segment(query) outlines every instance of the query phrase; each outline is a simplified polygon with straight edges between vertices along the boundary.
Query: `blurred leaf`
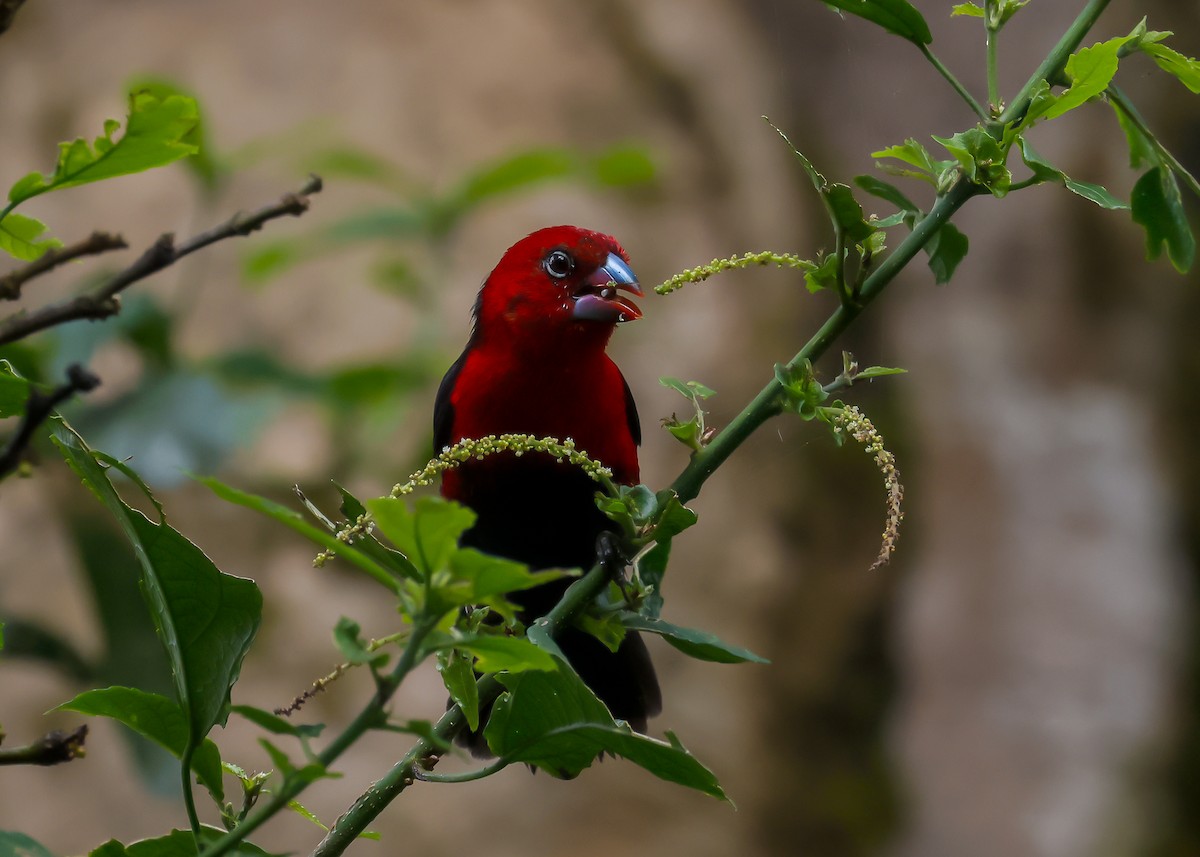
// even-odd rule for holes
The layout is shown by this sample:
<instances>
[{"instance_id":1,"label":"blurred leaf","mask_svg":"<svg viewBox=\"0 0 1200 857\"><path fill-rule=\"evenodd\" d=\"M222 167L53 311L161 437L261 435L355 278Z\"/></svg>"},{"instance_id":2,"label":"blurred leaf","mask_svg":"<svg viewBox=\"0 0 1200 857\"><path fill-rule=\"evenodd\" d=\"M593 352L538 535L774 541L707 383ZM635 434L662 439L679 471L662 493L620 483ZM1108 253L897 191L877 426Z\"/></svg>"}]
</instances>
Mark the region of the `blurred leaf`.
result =
<instances>
[{"instance_id":1,"label":"blurred leaf","mask_svg":"<svg viewBox=\"0 0 1200 857\"><path fill-rule=\"evenodd\" d=\"M58 161L53 174L30 173L15 183L7 194L12 206L44 193L138 172L165 165L196 152L198 147L183 140L199 123L198 107L193 99L179 95L171 95L161 100L149 92L131 93L129 111L125 134L118 141L111 138L120 127L118 120L106 120L103 134L89 144L83 137L68 143L61 143Z\"/></svg>"},{"instance_id":2,"label":"blurred leaf","mask_svg":"<svg viewBox=\"0 0 1200 857\"><path fill-rule=\"evenodd\" d=\"M165 749L178 759L182 758L189 745L189 722L183 711L175 701L164 696L127 687L115 686L83 692L70 701L57 706L56 710L68 710L92 716L102 716L114 719ZM221 759L217 745L208 739L203 739L192 758L191 769L219 805L224 799Z\"/></svg>"},{"instance_id":3,"label":"blurred leaf","mask_svg":"<svg viewBox=\"0 0 1200 857\"><path fill-rule=\"evenodd\" d=\"M30 837L22 833L17 832L0 830L0 857L55 857L52 852Z\"/></svg>"},{"instance_id":4,"label":"blurred leaf","mask_svg":"<svg viewBox=\"0 0 1200 857\"><path fill-rule=\"evenodd\" d=\"M391 161L360 148L346 145L329 147L317 152L305 161L306 170L318 174L327 179L340 178L360 181L376 186L387 187L397 192L408 194L415 190L415 183L403 169Z\"/></svg>"},{"instance_id":5,"label":"blurred leaf","mask_svg":"<svg viewBox=\"0 0 1200 857\"><path fill-rule=\"evenodd\" d=\"M85 682L93 680L97 671L95 666L89 662L72 642L50 629L12 615L6 615L2 624L6 628L7 640L6 656L10 659L21 658L40 662L57 670L73 682Z\"/></svg>"},{"instance_id":6,"label":"blurred leaf","mask_svg":"<svg viewBox=\"0 0 1200 857\"><path fill-rule=\"evenodd\" d=\"M1148 259L1153 260L1159 257L1164 246L1173 265L1181 273L1187 273L1195 259L1195 242L1182 203L1181 193L1175 176L1168 168L1160 166L1146 172L1134 186L1131 197L1132 216L1134 221L1143 226L1146 233L1146 251Z\"/></svg>"},{"instance_id":7,"label":"blurred leaf","mask_svg":"<svg viewBox=\"0 0 1200 857\"><path fill-rule=\"evenodd\" d=\"M262 596L254 582L221 573L201 551L161 518L157 524L124 503L109 480L107 469L115 467L136 480L132 470L101 453L94 453L62 419L53 419L53 439L71 468L116 518L135 549L143 569L143 586L159 635L170 659L178 700L189 725L189 747L197 747L213 726L226 720L230 691L238 676L243 659L261 619Z\"/></svg>"},{"instance_id":8,"label":"blurred leaf","mask_svg":"<svg viewBox=\"0 0 1200 857\"><path fill-rule=\"evenodd\" d=\"M1128 209L1129 205L1118 199L1100 185L1073 180L1041 158L1032 148L1023 136L1019 141L1023 160L1040 182L1053 182L1063 186L1080 196L1106 209Z\"/></svg>"},{"instance_id":9,"label":"blurred leaf","mask_svg":"<svg viewBox=\"0 0 1200 857\"><path fill-rule=\"evenodd\" d=\"M495 703L484 734L493 752L509 761L531 764L564 778L573 777L590 765L602 752L624 757L663 779L693 788L720 799L727 799L714 776L677 742L665 743L634 733L625 726L618 726L604 705L565 663L560 661L559 670L500 674L498 678L507 690Z\"/></svg>"},{"instance_id":10,"label":"blurred leaf","mask_svg":"<svg viewBox=\"0 0 1200 857\"><path fill-rule=\"evenodd\" d=\"M652 619L633 612L623 612L620 617L622 623L627 629L643 631L659 635L675 648L696 659L725 664L752 662L765 664L771 662L746 649L725 642L709 632L674 625L656 618Z\"/></svg>"},{"instance_id":11,"label":"blurred leaf","mask_svg":"<svg viewBox=\"0 0 1200 857\"><path fill-rule=\"evenodd\" d=\"M8 360L0 359L0 418L4 418L23 415L31 389L29 381L19 375Z\"/></svg>"},{"instance_id":12,"label":"blurred leaf","mask_svg":"<svg viewBox=\"0 0 1200 857\"><path fill-rule=\"evenodd\" d=\"M108 450L117 459L131 459L145 478L161 487L173 486L184 480L186 472L216 470L232 451L244 445L255 436L282 404L279 396L241 394L225 389L210 377L192 370L181 368L173 371L153 372L128 394L104 405L80 411L76 421L97 446Z\"/></svg>"},{"instance_id":13,"label":"blurred leaf","mask_svg":"<svg viewBox=\"0 0 1200 857\"><path fill-rule=\"evenodd\" d=\"M917 9L904 0L824 0L827 5L852 13L875 23L892 33L919 45L927 45L933 40L927 24Z\"/></svg>"},{"instance_id":14,"label":"blurred leaf","mask_svg":"<svg viewBox=\"0 0 1200 857\"><path fill-rule=\"evenodd\" d=\"M12 211L0 218L0 249L23 261L30 261L38 258L49 249L63 246L63 242L55 237L43 237L47 226L38 220Z\"/></svg>"},{"instance_id":15,"label":"blurred leaf","mask_svg":"<svg viewBox=\"0 0 1200 857\"><path fill-rule=\"evenodd\" d=\"M715 395L715 391L697 381L683 381L674 377L664 376L659 378L659 382L663 386L678 392L686 398L694 402L698 399L706 399Z\"/></svg>"},{"instance_id":16,"label":"blurred leaf","mask_svg":"<svg viewBox=\"0 0 1200 857\"><path fill-rule=\"evenodd\" d=\"M590 165L595 181L602 186L621 188L648 185L656 180L656 165L644 148L630 145L626 146L617 145L596 155L591 161Z\"/></svg>"}]
</instances>

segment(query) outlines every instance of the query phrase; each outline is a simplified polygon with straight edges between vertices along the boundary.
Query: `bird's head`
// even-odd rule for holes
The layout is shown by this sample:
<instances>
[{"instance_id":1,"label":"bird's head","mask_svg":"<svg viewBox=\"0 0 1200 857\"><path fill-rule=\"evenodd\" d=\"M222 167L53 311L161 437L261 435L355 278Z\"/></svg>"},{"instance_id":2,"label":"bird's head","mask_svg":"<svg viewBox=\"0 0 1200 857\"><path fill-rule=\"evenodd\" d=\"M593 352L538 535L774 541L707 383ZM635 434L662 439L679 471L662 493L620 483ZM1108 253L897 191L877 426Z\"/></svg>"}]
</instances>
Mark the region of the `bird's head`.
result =
<instances>
[{"instance_id":1,"label":"bird's head","mask_svg":"<svg viewBox=\"0 0 1200 857\"><path fill-rule=\"evenodd\" d=\"M509 248L482 286L475 310L477 333L485 337L504 331L521 338L569 335L606 341L616 324L641 318L641 311L626 295L644 295L628 265L628 257L616 240L608 235L572 226L555 226L535 231Z\"/></svg>"}]
</instances>

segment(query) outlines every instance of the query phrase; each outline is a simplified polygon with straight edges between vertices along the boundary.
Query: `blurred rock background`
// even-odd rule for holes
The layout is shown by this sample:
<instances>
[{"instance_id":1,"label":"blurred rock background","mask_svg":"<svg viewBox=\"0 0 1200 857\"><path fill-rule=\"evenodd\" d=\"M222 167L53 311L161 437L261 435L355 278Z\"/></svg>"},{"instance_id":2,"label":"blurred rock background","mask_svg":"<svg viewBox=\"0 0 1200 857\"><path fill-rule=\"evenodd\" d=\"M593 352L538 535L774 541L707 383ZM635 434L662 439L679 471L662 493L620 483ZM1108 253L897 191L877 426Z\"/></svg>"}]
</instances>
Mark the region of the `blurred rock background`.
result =
<instances>
[{"instance_id":1,"label":"blurred rock background","mask_svg":"<svg viewBox=\"0 0 1200 857\"><path fill-rule=\"evenodd\" d=\"M870 574L884 502L869 458L796 421L773 421L709 482L696 506L704 523L678 542L666 593L668 619L710 630L772 658L771 667L702 665L656 645L667 708L653 727L672 730L720 776L737 812L609 760L568 784L514 770L477 784L412 788L377 821L384 848L435 854L878 855L1183 855L1200 853L1200 628L1196 598L1200 496L1193 428L1199 411L1196 280L1142 260L1141 235L1124 214L1101 211L1057 188L1036 188L1005 201L974 200L955 221L971 238L971 253L946 288L914 264L845 343L866 362L908 367L911 374L855 392L897 452L907 491L906 528L896 562ZM395 615L368 584L342 569L313 570L310 547L179 478L185 468L288 499L292 483L332 508L331 477L364 496L383 493L425 457L433 386L463 343L475 288L511 241L546 223L573 222L617 234L646 284L714 257L764 247L811 255L831 242L808 182L760 116L768 113L827 174L844 180L873 166L868 153L913 136L962 130L971 116L908 44L801 0L621 0L333 4L294 0L29 0L0 42L0 181L51 168L54 146L122 114L128 82L148 76L171 80L199 97L218 177L207 185L179 167L48 196L27 206L67 241L102 226L143 247L165 229L184 235L299 186L311 168L328 180L309 213L236 246L228 242L136 288L120 321L63 329L55 360L89 352L105 386L67 413L91 441L149 475L173 522L228 572L253 577L265 591L266 615L234 699L269 708L285 703L338 660L328 632L340 615L354 616L375 637L395 629ZM135 574L98 507L50 455L31 480L8 480L0 493L0 614L55 633L83 662L12 657L0 661L0 720L14 745L79 718L43 713L88 685L162 674L137 616L118 616ZM644 303L646 318L613 340L647 427L643 476L662 486L685 462L681 448L653 426L682 404L657 377L692 377L717 389L711 419L727 422L832 308L787 274L756 270ZM63 855L187 826L169 771L133 754L116 726L94 721L86 760L51 769L0 768L0 828L23 830ZM1133 181L1120 132L1106 108L1094 105L1036 139L1041 153L1068 172L1127 195ZM1200 169L1200 108L1181 86L1135 58L1120 80L1185 165ZM1032 3L1004 33L1002 89L1015 92L1082 3ZM303 801L331 821L408 746L399 736L373 736ZM521 185L446 220L416 217L486 165L520 154L557 178ZM1186 55L1200 54L1200 11L1186 3L1114 1L1095 37L1127 33L1144 13ZM983 44L977 22L947 18L950 4L921 1L940 56L980 93ZM342 723L370 690L358 675L309 704L308 718ZM431 669L403 689L394 706L402 718L436 716L445 697ZM274 852L310 850L321 831L295 816L275 820L257 839ZM248 769L268 764L253 730L234 722L218 739L225 756ZM95 264L37 286L29 301L75 289Z\"/></svg>"}]
</instances>

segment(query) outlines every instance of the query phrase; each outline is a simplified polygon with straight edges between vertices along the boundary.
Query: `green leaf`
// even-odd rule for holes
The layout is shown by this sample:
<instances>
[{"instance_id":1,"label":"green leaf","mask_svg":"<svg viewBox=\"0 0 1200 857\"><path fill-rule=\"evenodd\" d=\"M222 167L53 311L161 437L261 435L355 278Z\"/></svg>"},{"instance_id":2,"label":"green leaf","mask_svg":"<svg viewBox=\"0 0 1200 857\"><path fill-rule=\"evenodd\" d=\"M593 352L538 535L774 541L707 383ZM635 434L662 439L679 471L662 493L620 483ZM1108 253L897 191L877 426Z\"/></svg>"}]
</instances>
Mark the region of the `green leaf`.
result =
<instances>
[{"instance_id":1,"label":"green leaf","mask_svg":"<svg viewBox=\"0 0 1200 857\"><path fill-rule=\"evenodd\" d=\"M1153 142L1142 130L1138 123L1134 121L1116 101L1108 100L1125 135L1130 155L1130 167L1136 169L1144 165L1152 167L1162 165L1162 160Z\"/></svg>"},{"instance_id":2,"label":"green leaf","mask_svg":"<svg viewBox=\"0 0 1200 857\"><path fill-rule=\"evenodd\" d=\"M239 674L242 662L261 620L262 596L253 581L224 574L198 548L160 518L157 524L124 503L110 482L106 469L115 467L139 483L137 475L127 467L99 453L94 453L60 417L52 422L53 440L71 468L116 518L134 548L143 570L143 588L158 632L170 660L178 701L189 723L189 747L197 747L213 726L226 720L231 689Z\"/></svg>"},{"instance_id":3,"label":"green leaf","mask_svg":"<svg viewBox=\"0 0 1200 857\"><path fill-rule=\"evenodd\" d=\"M416 501L412 512L404 501L396 498L379 498L367 501L365 505L375 521L377 527L412 563L424 580L429 580L433 574L447 567L450 557L457 549L458 540L475 522L476 514L462 505L439 498L425 497Z\"/></svg>"},{"instance_id":4,"label":"green leaf","mask_svg":"<svg viewBox=\"0 0 1200 857\"><path fill-rule=\"evenodd\" d=\"M845 184L835 183L828 187L825 194L832 217L837 227L850 243L859 243L865 241L876 229L866 221L862 207L854 197L851 188Z\"/></svg>"},{"instance_id":5,"label":"green leaf","mask_svg":"<svg viewBox=\"0 0 1200 857\"><path fill-rule=\"evenodd\" d=\"M873 22L892 33L919 45L927 45L933 40L927 24L920 12L905 0L825 0L827 5L856 15Z\"/></svg>"},{"instance_id":6,"label":"green leaf","mask_svg":"<svg viewBox=\"0 0 1200 857\"><path fill-rule=\"evenodd\" d=\"M621 188L648 185L655 181L657 169L654 161L643 147L629 145L617 145L593 157L590 163L590 168L595 181L602 186Z\"/></svg>"},{"instance_id":7,"label":"green leaf","mask_svg":"<svg viewBox=\"0 0 1200 857\"><path fill-rule=\"evenodd\" d=\"M667 743L634 733L625 726L618 726L605 706L563 661L557 671L501 674L498 678L507 690L496 702L484 734L491 749L505 760L530 764L565 778L574 777L604 752L626 758L662 779L689 787L723 800L727 799L715 777L673 738Z\"/></svg>"},{"instance_id":8,"label":"green leaf","mask_svg":"<svg viewBox=\"0 0 1200 857\"><path fill-rule=\"evenodd\" d=\"M184 160L184 166L195 176L205 189L212 191L216 189L222 178L223 169L214 153L212 143L203 117L204 111L200 110L195 93L168 79L155 77L142 77L134 80L126 87L126 91L133 93L147 93L162 101L172 96L181 96L197 102L197 120L192 129L180 138L180 142L195 147L196 151Z\"/></svg>"},{"instance_id":9,"label":"green leaf","mask_svg":"<svg viewBox=\"0 0 1200 857\"><path fill-rule=\"evenodd\" d=\"M1117 71L1119 50L1130 40L1131 36L1115 38L1081 49L1069 57L1064 70L1071 86L1055 97L1046 90L1036 94L1021 126L1026 128L1041 119L1053 119L1078 107L1101 94L1108 86Z\"/></svg>"},{"instance_id":10,"label":"green leaf","mask_svg":"<svg viewBox=\"0 0 1200 857\"><path fill-rule=\"evenodd\" d=\"M110 840L90 852L89 857L197 857L196 842L190 830L173 830L170 834L156 838L139 840L126 846L116 840ZM232 847L227 853L244 857L277 857L244 840ZM202 845L209 846L225 835L226 831L202 824L199 838Z\"/></svg>"},{"instance_id":11,"label":"green leaf","mask_svg":"<svg viewBox=\"0 0 1200 857\"><path fill-rule=\"evenodd\" d=\"M68 710L87 715L110 717L162 747L178 759L182 759L189 743L189 722L183 711L175 701L161 695L126 687L115 686L83 692L70 701L57 706L56 710ZM219 805L224 801L221 760L218 748L211 740L205 739L192 757L191 769Z\"/></svg>"},{"instance_id":12,"label":"green leaf","mask_svg":"<svg viewBox=\"0 0 1200 857\"><path fill-rule=\"evenodd\" d=\"M30 837L22 833L17 832L0 830L0 857L55 857L52 852Z\"/></svg>"},{"instance_id":13,"label":"green leaf","mask_svg":"<svg viewBox=\"0 0 1200 857\"><path fill-rule=\"evenodd\" d=\"M374 667L379 667L386 663L388 656L386 652L370 652L365 643L360 637L361 627L358 623L345 617L341 617L336 624L333 633L335 643L342 654L350 664L357 664L370 665Z\"/></svg>"},{"instance_id":14,"label":"green leaf","mask_svg":"<svg viewBox=\"0 0 1200 857\"><path fill-rule=\"evenodd\" d=\"M624 612L620 616L622 624L628 629L642 631L659 635L675 648L696 659L725 664L750 662L767 664L771 662L744 648L729 644L708 632L674 625L658 619L651 619L636 613Z\"/></svg>"},{"instance_id":15,"label":"green leaf","mask_svg":"<svg viewBox=\"0 0 1200 857\"><path fill-rule=\"evenodd\" d=\"M233 488L212 477L194 477L208 487L219 497L229 502L255 510L283 524L324 548L335 551L337 555L364 571L378 582L394 592L400 592L400 582L397 568L390 571L353 545L346 544L327 531L312 525L297 511L265 498ZM410 568L407 575L416 578L416 570Z\"/></svg>"},{"instance_id":16,"label":"green leaf","mask_svg":"<svg viewBox=\"0 0 1200 857\"><path fill-rule=\"evenodd\" d=\"M954 5L951 12L951 17L960 16L966 16L982 18L985 16L984 10L974 3L968 2Z\"/></svg>"},{"instance_id":17,"label":"green leaf","mask_svg":"<svg viewBox=\"0 0 1200 857\"><path fill-rule=\"evenodd\" d=\"M24 415L31 388L30 382L18 374L9 361L0 359L0 418Z\"/></svg>"},{"instance_id":18,"label":"green leaf","mask_svg":"<svg viewBox=\"0 0 1200 857\"><path fill-rule=\"evenodd\" d=\"M486 604L492 599L518 591L523 591L565 577L576 576L578 571L553 569L532 572L523 564L507 559L486 554L471 548L463 548L455 551L450 557L448 566L452 574L453 583L462 587L465 600L461 604Z\"/></svg>"},{"instance_id":19,"label":"green leaf","mask_svg":"<svg viewBox=\"0 0 1200 857\"><path fill-rule=\"evenodd\" d=\"M870 175L860 175L855 177L854 181L861 189L892 204L903 214L916 215L921 211L916 204L894 185ZM883 222L876 222L877 227Z\"/></svg>"},{"instance_id":20,"label":"green leaf","mask_svg":"<svg viewBox=\"0 0 1200 857\"><path fill-rule=\"evenodd\" d=\"M949 282L957 266L969 251L969 239L951 223L945 223L934 235L924 248L929 258L929 266L935 277L935 283L941 285Z\"/></svg>"},{"instance_id":21,"label":"green leaf","mask_svg":"<svg viewBox=\"0 0 1200 857\"><path fill-rule=\"evenodd\" d=\"M1182 203L1181 193L1175 176L1168 168L1160 166L1146 172L1136 183L1131 196L1132 217L1135 222L1143 226L1146 233L1146 251L1148 259L1153 260L1159 257L1164 246L1173 265L1182 274L1191 268L1195 258L1195 242Z\"/></svg>"},{"instance_id":22,"label":"green leaf","mask_svg":"<svg viewBox=\"0 0 1200 857\"><path fill-rule=\"evenodd\" d=\"M855 380L869 379L879 377L901 374L907 374L907 370L903 368L895 367L872 366L857 372L855 376Z\"/></svg>"},{"instance_id":23,"label":"green leaf","mask_svg":"<svg viewBox=\"0 0 1200 857\"><path fill-rule=\"evenodd\" d=\"M58 239L43 237L47 226L40 221L12 211L0 218L0 249L22 261L31 261L38 258L49 249L62 246L63 242Z\"/></svg>"},{"instance_id":24,"label":"green leaf","mask_svg":"<svg viewBox=\"0 0 1200 857\"><path fill-rule=\"evenodd\" d=\"M902 175L917 178L927 181L937 187L938 177L949 167L953 165L953 161L936 160L921 143L912 138L907 138L904 143L871 153L872 158L881 158L898 160L917 168L916 172L905 170L895 171ZM887 165L879 164L881 168L888 169Z\"/></svg>"},{"instance_id":25,"label":"green leaf","mask_svg":"<svg viewBox=\"0 0 1200 857\"><path fill-rule=\"evenodd\" d=\"M287 735L303 739L318 737L324 728L324 724L298 724L267 711L253 706L245 705L232 705L230 711L273 734Z\"/></svg>"},{"instance_id":26,"label":"green leaf","mask_svg":"<svg viewBox=\"0 0 1200 857\"><path fill-rule=\"evenodd\" d=\"M1021 136L1020 145L1023 161L1032 171L1039 182L1053 182L1063 186L1080 196L1106 209L1128 209L1129 205L1118 199L1100 185L1073 180L1041 158L1033 149L1025 138Z\"/></svg>"},{"instance_id":27,"label":"green leaf","mask_svg":"<svg viewBox=\"0 0 1200 857\"><path fill-rule=\"evenodd\" d=\"M461 637L448 638L438 649L449 647L472 653L477 660L473 668L480 673L491 673L503 671L514 673L530 670L554 670L556 666L552 656L525 638L493 635L472 635Z\"/></svg>"},{"instance_id":28,"label":"green leaf","mask_svg":"<svg viewBox=\"0 0 1200 857\"><path fill-rule=\"evenodd\" d=\"M812 419L816 414L816 408L828 398L828 394L816 378L810 361L805 360L795 367L782 364L775 364L775 378L782 387L784 395L784 407L807 420Z\"/></svg>"},{"instance_id":29,"label":"green leaf","mask_svg":"<svg viewBox=\"0 0 1200 857\"><path fill-rule=\"evenodd\" d=\"M1197 59L1188 57L1164 45L1157 43L1146 43L1140 46L1143 51L1151 56L1160 68L1176 78L1194 94L1200 94L1200 63Z\"/></svg>"},{"instance_id":30,"label":"green leaf","mask_svg":"<svg viewBox=\"0 0 1200 857\"><path fill-rule=\"evenodd\" d=\"M198 146L184 141L200 121L195 99L180 95L172 95L161 99L147 92L132 93L125 134L117 141L112 136L121 126L116 120L106 120L103 134L90 143L81 137L70 143L61 143L58 161L52 174L44 175L34 172L17 181L9 190L10 205L15 205L44 193L138 172L165 165L197 152Z\"/></svg>"},{"instance_id":31,"label":"green leaf","mask_svg":"<svg viewBox=\"0 0 1200 857\"><path fill-rule=\"evenodd\" d=\"M956 158L968 180L987 189L998 198L1004 197L1011 183L1011 175L1005 164L1006 153L997 141L982 127L977 126L948 138L932 137L940 143Z\"/></svg>"},{"instance_id":32,"label":"green leaf","mask_svg":"<svg viewBox=\"0 0 1200 857\"><path fill-rule=\"evenodd\" d=\"M458 649L448 648L438 652L437 661L437 669L452 700L460 706L467 720L468 726L472 732L478 731L480 717L478 692L475 673L472 667L474 657L469 653Z\"/></svg>"},{"instance_id":33,"label":"green leaf","mask_svg":"<svg viewBox=\"0 0 1200 857\"><path fill-rule=\"evenodd\" d=\"M715 391L697 381L683 381L673 377L665 376L659 378L660 384L679 393L690 400L705 399L715 395Z\"/></svg>"}]
</instances>

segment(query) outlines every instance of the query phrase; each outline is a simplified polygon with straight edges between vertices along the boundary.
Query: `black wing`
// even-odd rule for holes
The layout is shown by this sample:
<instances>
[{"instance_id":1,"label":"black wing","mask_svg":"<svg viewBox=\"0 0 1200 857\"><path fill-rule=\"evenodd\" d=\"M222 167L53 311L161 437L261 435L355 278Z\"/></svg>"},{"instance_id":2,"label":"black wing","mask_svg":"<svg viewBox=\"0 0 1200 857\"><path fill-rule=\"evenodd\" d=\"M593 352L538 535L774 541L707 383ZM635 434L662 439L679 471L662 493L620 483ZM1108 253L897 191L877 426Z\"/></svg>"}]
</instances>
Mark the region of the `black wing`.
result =
<instances>
[{"instance_id":1,"label":"black wing","mask_svg":"<svg viewBox=\"0 0 1200 857\"><path fill-rule=\"evenodd\" d=\"M452 444L453 440L452 436L454 419L454 411L451 396L459 374L466 360L468 351L464 350L463 354L452 364L445 374L439 386L435 400L433 416L433 456L439 455L444 448Z\"/></svg>"},{"instance_id":2,"label":"black wing","mask_svg":"<svg viewBox=\"0 0 1200 857\"><path fill-rule=\"evenodd\" d=\"M642 439L640 422L636 404L629 386L627 382L622 375L627 420L629 429L636 445L640 446ZM439 399L441 394L439 390Z\"/></svg>"}]
</instances>

